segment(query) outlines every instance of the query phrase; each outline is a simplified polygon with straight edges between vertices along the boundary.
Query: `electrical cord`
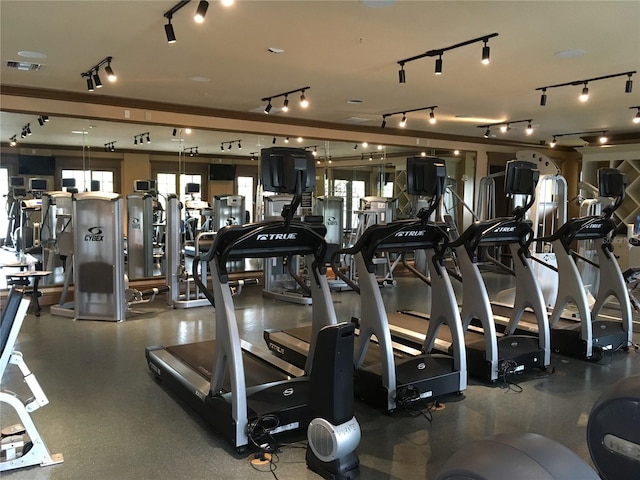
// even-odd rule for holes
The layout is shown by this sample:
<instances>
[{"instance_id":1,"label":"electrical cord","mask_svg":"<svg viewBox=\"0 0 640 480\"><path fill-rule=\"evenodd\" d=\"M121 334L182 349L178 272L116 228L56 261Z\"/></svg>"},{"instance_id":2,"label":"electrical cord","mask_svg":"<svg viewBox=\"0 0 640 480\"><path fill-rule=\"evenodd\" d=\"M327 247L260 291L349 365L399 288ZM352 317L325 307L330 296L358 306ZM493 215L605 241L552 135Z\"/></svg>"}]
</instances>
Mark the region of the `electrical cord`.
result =
<instances>
[{"instance_id":1,"label":"electrical cord","mask_svg":"<svg viewBox=\"0 0 640 480\"><path fill-rule=\"evenodd\" d=\"M432 411L440 405L437 401L430 403L420 397L420 392L415 386L411 385L399 389L396 398L396 403L404 408L405 411L412 417L423 416L429 423L433 423L433 416ZM419 404L422 408L417 407Z\"/></svg>"},{"instance_id":2,"label":"electrical cord","mask_svg":"<svg viewBox=\"0 0 640 480\"><path fill-rule=\"evenodd\" d=\"M271 431L279 426L279 420L277 416L269 414L257 418L256 420L248 425L247 432L248 439L256 448L259 453L268 453L272 454L276 452L278 448L277 442L271 434Z\"/></svg>"},{"instance_id":3,"label":"electrical cord","mask_svg":"<svg viewBox=\"0 0 640 480\"><path fill-rule=\"evenodd\" d=\"M510 376L513 376L515 378L516 373L515 370L518 366L516 362L512 360L507 360L502 363L498 373L503 382L500 386L501 389L506 389L507 393L512 392L518 394L523 392L523 387L514 381L510 380Z\"/></svg>"}]
</instances>

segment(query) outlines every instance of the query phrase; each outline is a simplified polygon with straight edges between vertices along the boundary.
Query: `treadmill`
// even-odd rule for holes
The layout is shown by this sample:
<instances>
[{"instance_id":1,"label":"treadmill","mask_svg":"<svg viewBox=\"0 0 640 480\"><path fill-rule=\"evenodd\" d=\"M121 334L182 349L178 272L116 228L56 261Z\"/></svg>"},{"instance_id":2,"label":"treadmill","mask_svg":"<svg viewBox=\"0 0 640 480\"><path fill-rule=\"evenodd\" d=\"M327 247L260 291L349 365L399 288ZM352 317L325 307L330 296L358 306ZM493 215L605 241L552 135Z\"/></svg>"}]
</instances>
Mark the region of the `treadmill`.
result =
<instances>
[{"instance_id":1,"label":"treadmill","mask_svg":"<svg viewBox=\"0 0 640 480\"><path fill-rule=\"evenodd\" d=\"M432 201L430 207L420 212L418 220L405 220L369 227L353 247L336 252L333 256L334 261L341 254L354 255L359 281L358 286L336 268L334 272L360 294L361 316L354 354L355 375L354 384L356 396L382 408L390 414L399 407L421 399L436 398L465 390L467 383L467 366L462 326L454 292L442 261L449 238L445 225L427 221L437 203ZM375 272L374 254L382 252L402 253L424 248L433 273L432 287L434 297L440 300L432 303L431 322L424 322L424 341L419 350L392 343L387 316ZM433 158L414 157L407 159L407 188L410 194L429 196L435 198L434 191L442 191L444 162ZM265 340L273 353L284 358L302 359L308 349L309 330L307 326L283 331L265 331ZM447 330L451 339L451 354L431 353L440 330ZM444 324L448 329L440 329Z\"/></svg>"},{"instance_id":2,"label":"treadmill","mask_svg":"<svg viewBox=\"0 0 640 480\"><path fill-rule=\"evenodd\" d=\"M350 353L353 346L353 325L337 323L325 271L327 245L324 239L325 227L321 224L310 224L293 220L293 214L302 197L302 191L312 191L315 183L313 155L300 149L295 149L299 155L285 153L271 160L273 165L263 163L263 176L270 172L272 177L265 183L265 190L287 189L296 194L283 213L283 219L254 224L225 227L219 230L209 250L193 263L193 278L215 309L216 339L166 347L152 346L146 348L145 353L150 370L160 383L170 389L201 415L213 429L228 439L239 455L258 448L262 442L260 435L275 439L305 432L314 414L309 405L311 371L297 368L240 338L227 268L228 262L245 258L263 258L290 254L305 255L311 271L312 319L313 330L309 364L313 365L316 342L324 345L318 350L315 361L322 365L333 365L333 372L351 371ZM211 270L212 292L203 284L197 269L202 260L208 262ZM344 404L352 399L338 399ZM336 400L324 399L327 404ZM326 338L335 338L333 344Z\"/></svg>"},{"instance_id":3,"label":"treadmill","mask_svg":"<svg viewBox=\"0 0 640 480\"><path fill-rule=\"evenodd\" d=\"M613 253L612 239L615 235L616 225L611 216L624 200L626 184L626 175L615 168L600 168L598 172L599 196L615 198L612 204L604 208L602 214L571 219L551 235L540 239L551 244L557 260L558 286L557 298L550 317L551 348L555 351L577 358L599 360L606 351L627 350L632 343L633 334L631 304L623 275ZM572 242L582 240L593 240L597 254L597 265L600 277L593 307L590 309L586 292L576 262L580 260L593 264L590 260L582 257L572 250ZM602 315L601 310L611 295L617 300L620 306L620 318ZM562 313L569 303L573 303L578 311L578 318L563 317ZM505 306L495 305L496 310L504 312ZM524 322L521 327L536 328Z\"/></svg>"},{"instance_id":4,"label":"treadmill","mask_svg":"<svg viewBox=\"0 0 640 480\"><path fill-rule=\"evenodd\" d=\"M474 223L449 245L455 251L461 274L463 284L461 315L468 360L468 371L471 376L493 383L509 374L520 374L536 368L543 369L550 365L550 338L547 313L541 289L532 271L529 256L529 246L533 238L533 231L530 223L524 220L524 215L533 203L536 184L539 174L532 162L512 161L507 164L505 189L508 195L522 194L531 197L526 205L516 208L513 217L493 219ZM497 315L490 301L485 284L477 264L479 247L506 246L511 252L516 282L515 305ZM419 336L415 334L416 322L428 319L428 315L413 311L402 311L392 317L392 335L394 339L412 345ZM516 330L525 315L536 324L536 331ZM505 322L504 332L498 332L495 325L499 321Z\"/></svg>"}]
</instances>

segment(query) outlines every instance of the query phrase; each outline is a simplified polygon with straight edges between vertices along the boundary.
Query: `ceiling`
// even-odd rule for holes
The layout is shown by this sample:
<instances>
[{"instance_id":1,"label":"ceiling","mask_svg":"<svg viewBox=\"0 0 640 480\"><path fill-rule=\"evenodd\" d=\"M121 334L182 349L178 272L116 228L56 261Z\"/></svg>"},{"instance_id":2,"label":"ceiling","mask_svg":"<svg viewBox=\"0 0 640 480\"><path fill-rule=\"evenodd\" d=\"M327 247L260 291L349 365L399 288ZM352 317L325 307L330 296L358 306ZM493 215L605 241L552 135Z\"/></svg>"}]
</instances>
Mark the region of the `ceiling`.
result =
<instances>
[{"instance_id":1,"label":"ceiling","mask_svg":"<svg viewBox=\"0 0 640 480\"><path fill-rule=\"evenodd\" d=\"M547 106L540 106L539 87L640 70L640 2L634 1L268 1L236 1L230 8L211 0L204 24L192 21L198 2L193 0L172 16L177 43L166 43L164 13L176 5L176 1L24 1L4 0L0 1L1 78L3 101L11 87L41 89L45 97L53 91L77 95L82 102L94 106L90 116L74 118L60 108L42 109L52 120L41 127L32 108L25 114L0 102L0 139L5 146L12 135L17 135L19 145L87 146L102 149L105 143L115 141L115 148L173 152L179 148L198 147L200 154L239 155L236 140L242 140L242 156L271 145L273 135L265 126L257 135L232 126L206 128L206 118L192 135L172 135L171 122L120 122L101 114L104 105L149 102L193 107L206 117L206 109L269 124L289 125L293 141L297 124L328 125L335 131L355 131L349 138L364 142L369 134L379 133L383 115L436 105L437 124L427 122L428 110L408 114L408 128L416 138L464 139L485 143L483 124L532 119L533 135L524 133L528 122L515 123L507 134L493 128L489 142L511 141L536 145L566 133L607 131L611 134L630 134L640 140L640 125L631 122L640 103L640 76L634 75L634 92L625 94L626 76L590 82L590 100L584 104L577 100L583 85L547 89ZM442 74L434 75L434 56L405 63L406 83L398 83L399 60L498 32L490 41L491 64L481 64L482 41L444 52ZM108 56L114 57L111 65L119 80L108 83L103 68L100 72L104 87L89 94L82 74ZM321 138L305 138L301 146L318 146L326 155L357 156L374 148L353 150L355 143L343 141L328 143ZM298 92L290 95L290 112L281 112L283 97L273 98L273 111L265 116L263 98L305 87L310 106L302 110L297 104ZM39 71L22 71L7 67L7 60L40 63ZM398 133L401 114L388 117L384 134ZM580 136L558 137L558 145L583 145ZM133 147L134 136L150 131L151 143ZM21 130L28 122L33 135L20 139ZM278 144L289 134L280 128Z\"/></svg>"}]
</instances>

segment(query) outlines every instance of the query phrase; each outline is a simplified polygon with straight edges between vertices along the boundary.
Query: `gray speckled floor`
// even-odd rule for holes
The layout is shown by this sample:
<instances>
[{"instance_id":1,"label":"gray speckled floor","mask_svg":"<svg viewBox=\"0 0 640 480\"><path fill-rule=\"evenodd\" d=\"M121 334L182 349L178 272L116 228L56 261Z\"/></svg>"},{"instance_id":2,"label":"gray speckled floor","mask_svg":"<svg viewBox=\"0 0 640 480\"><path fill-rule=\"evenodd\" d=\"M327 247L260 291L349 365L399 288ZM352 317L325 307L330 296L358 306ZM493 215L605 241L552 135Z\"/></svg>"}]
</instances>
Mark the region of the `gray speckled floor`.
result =
<instances>
[{"instance_id":1,"label":"gray speckled floor","mask_svg":"<svg viewBox=\"0 0 640 480\"><path fill-rule=\"evenodd\" d=\"M156 344L168 345L213 338L213 309L169 310L160 298L124 323L76 321L43 313L42 317L27 316L17 345L49 398L51 403L32 415L51 452L64 454L65 463L50 467L37 467L4 473L1 477L11 480L62 479L66 480L155 479L274 479L266 465L258 473L247 460L233 457L226 443L208 431L204 423L156 383L145 364L144 347ZM432 424L422 416L413 417L403 412L388 417L362 403L356 403L356 414L362 428L362 441L358 449L363 479L432 480L445 460L466 442L503 432L518 431L536 432L560 442L585 459L589 458L585 437L587 415L602 389L625 376L640 372L640 355L633 352L617 354L600 365L553 355L554 375L539 374L518 379L522 392L471 382L463 398L444 399L444 409L434 412ZM243 337L261 344L263 327L284 328L306 323L308 308L262 298L259 287L250 287L236 298ZM382 291L390 311L398 307L427 309L429 293L419 281L401 278L396 286ZM280 480L321 478L306 469L303 448L286 447L280 452L275 473ZM346 320L360 312L355 292L333 293L339 320ZM3 387L20 393L26 390L12 367L3 380ZM2 426L12 421L10 413L2 410Z\"/></svg>"}]
</instances>

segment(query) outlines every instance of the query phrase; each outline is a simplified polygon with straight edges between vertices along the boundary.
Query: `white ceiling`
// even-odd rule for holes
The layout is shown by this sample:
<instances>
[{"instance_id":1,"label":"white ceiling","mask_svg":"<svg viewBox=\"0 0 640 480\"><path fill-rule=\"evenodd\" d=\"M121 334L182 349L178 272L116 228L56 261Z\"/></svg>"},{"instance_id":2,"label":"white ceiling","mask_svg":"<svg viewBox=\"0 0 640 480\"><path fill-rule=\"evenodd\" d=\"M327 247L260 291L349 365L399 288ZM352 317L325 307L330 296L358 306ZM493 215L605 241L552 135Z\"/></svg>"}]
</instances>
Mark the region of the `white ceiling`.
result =
<instances>
[{"instance_id":1,"label":"white ceiling","mask_svg":"<svg viewBox=\"0 0 640 480\"><path fill-rule=\"evenodd\" d=\"M549 89L547 106L540 106L540 93L535 88L640 69L640 1L237 1L230 8L211 0L204 24L196 24L192 17L198 0L189 3L172 17L177 41L174 45L166 43L163 13L176 4L176 1L0 1L1 85L52 89L86 95L86 83L81 75L108 55L119 80L111 85L101 70L104 87L91 94L105 103L111 97L161 102L254 114L258 121L266 121L261 98L310 85L306 93L311 105L304 111L297 106L297 94L292 95L290 112L276 115L293 123L299 120L342 124L344 129L377 130L383 115L437 104L437 124L431 125L425 119L428 112L409 114L407 127L423 137L454 134L482 140L483 123L532 119L535 131L530 137L525 134L526 123L514 125L508 134L493 132L495 142L506 139L538 145L557 134L607 130L610 133L636 132L640 139L640 124L631 123L636 112L628 107L640 105L640 76L634 75L633 93L624 93L626 76L589 83L591 98L585 104L577 101L582 85ZM3 145L16 133L21 145L90 145L102 149L104 143L116 141L116 148L133 148L134 135L150 131L152 143L140 148L175 152L170 128L100 120L98 108L92 119L63 118L64 112L49 111L52 121L40 127L34 114L7 112L0 103L1 140ZM272 135L251 135L243 132L194 131L194 137L184 136L183 147L198 146L200 153L221 153L220 141L243 140L243 155L271 144ZM496 32L500 35L490 40L491 62L488 66L480 64L482 42L444 52L442 76L434 75L434 57L405 64L406 84L398 84L398 60ZM39 62L43 65L38 72L8 69L7 60ZM388 119L385 133L392 133L401 114ZM34 134L20 142L20 132L27 122ZM559 138L559 144L582 144L578 137ZM22 56L19 52L39 52L47 56L41 59ZM305 139L304 145L328 146L323 140ZM342 151L354 155L353 144L341 144ZM558 52L581 51L581 56L559 55ZM72 130L87 130L89 135L72 134ZM284 53L269 53L269 48L283 49ZM274 107L281 106L282 98L273 100ZM193 81L191 77L205 77L208 81Z\"/></svg>"}]
</instances>

